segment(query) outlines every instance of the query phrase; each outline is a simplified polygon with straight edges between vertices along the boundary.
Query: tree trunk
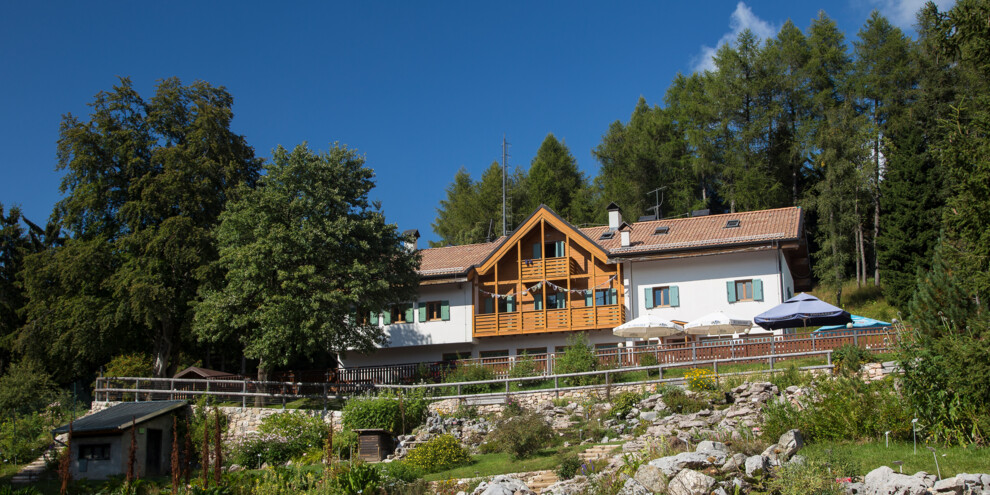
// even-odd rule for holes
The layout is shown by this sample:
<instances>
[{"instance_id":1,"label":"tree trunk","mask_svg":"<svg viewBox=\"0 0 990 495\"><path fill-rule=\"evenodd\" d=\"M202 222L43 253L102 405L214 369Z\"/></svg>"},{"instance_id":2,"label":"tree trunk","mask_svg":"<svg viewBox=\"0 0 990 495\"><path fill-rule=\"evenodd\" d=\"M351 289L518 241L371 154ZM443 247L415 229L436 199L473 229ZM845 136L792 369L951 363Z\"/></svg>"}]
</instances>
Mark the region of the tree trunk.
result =
<instances>
[{"instance_id":1,"label":"tree trunk","mask_svg":"<svg viewBox=\"0 0 990 495\"><path fill-rule=\"evenodd\" d=\"M868 271L865 253L865 234L862 228L862 224L860 224L859 231L859 243L860 265L862 268L862 285L865 285L867 281L867 273Z\"/></svg>"},{"instance_id":2,"label":"tree trunk","mask_svg":"<svg viewBox=\"0 0 990 495\"><path fill-rule=\"evenodd\" d=\"M879 237L880 223L880 187L879 189L880 173L879 154L880 138L879 133L874 144L874 159L875 163L874 174L873 194L874 204L874 226L872 244L873 250L874 272L874 285L879 287L880 283L880 276L877 243ZM875 102L874 108L877 108L879 102Z\"/></svg>"},{"instance_id":3,"label":"tree trunk","mask_svg":"<svg viewBox=\"0 0 990 495\"><path fill-rule=\"evenodd\" d=\"M171 321L163 321L154 341L153 348L154 357L153 372L154 377L159 378L165 378L170 376L170 361L172 349L172 340L173 336Z\"/></svg>"},{"instance_id":4,"label":"tree trunk","mask_svg":"<svg viewBox=\"0 0 990 495\"><path fill-rule=\"evenodd\" d=\"M862 223L860 219L858 208L858 196L854 203L854 214L857 224L854 241L856 250L854 258L855 260L856 278L857 286L861 288L862 282L862 274L865 273L865 268L861 264L862 257L861 254L862 244L861 240L862 232Z\"/></svg>"},{"instance_id":5,"label":"tree trunk","mask_svg":"<svg viewBox=\"0 0 990 495\"><path fill-rule=\"evenodd\" d=\"M257 380L260 382L268 381L269 377L269 372L268 365L263 358L259 360L257 375ZM268 391L268 385L260 383L257 386L255 391L259 393L263 393ZM255 396L255 407L264 407L264 397L260 396Z\"/></svg>"}]
</instances>

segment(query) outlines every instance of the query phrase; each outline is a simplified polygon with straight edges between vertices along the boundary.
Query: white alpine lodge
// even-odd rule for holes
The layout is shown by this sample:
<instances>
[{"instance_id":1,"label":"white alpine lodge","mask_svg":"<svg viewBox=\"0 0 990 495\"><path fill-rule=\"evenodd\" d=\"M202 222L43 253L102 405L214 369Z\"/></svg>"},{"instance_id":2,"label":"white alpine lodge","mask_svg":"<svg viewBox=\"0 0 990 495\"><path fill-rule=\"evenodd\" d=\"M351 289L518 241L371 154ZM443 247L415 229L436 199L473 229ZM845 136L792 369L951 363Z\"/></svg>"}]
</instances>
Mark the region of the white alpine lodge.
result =
<instances>
[{"instance_id":1,"label":"white alpine lodge","mask_svg":"<svg viewBox=\"0 0 990 495\"><path fill-rule=\"evenodd\" d=\"M661 343L665 344L733 338L741 336L679 336L651 342L614 336L611 330L629 320L649 313L674 322L686 322L715 311L750 320L799 292L810 289L811 273L801 207L712 215L702 211L685 218L624 222L619 208L612 203L608 208L609 226L577 228L543 205L510 234L488 243L421 249L419 300L394 304L388 312L368 316L388 334L390 344L370 354L347 352L339 361L345 368L519 356L560 352L574 332L586 332L589 342L600 350ZM749 335L769 336L770 332L754 326ZM412 250L419 231L407 231Z\"/></svg>"}]
</instances>

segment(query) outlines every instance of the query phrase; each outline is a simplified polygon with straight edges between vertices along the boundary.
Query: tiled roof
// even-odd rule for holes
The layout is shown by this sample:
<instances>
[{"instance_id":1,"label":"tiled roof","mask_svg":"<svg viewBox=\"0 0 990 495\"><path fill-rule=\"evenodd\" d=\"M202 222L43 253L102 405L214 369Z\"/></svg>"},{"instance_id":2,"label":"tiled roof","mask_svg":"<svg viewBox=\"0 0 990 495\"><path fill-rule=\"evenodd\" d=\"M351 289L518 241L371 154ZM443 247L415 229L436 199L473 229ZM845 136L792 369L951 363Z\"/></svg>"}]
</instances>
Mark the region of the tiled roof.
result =
<instances>
[{"instance_id":1,"label":"tiled roof","mask_svg":"<svg viewBox=\"0 0 990 495\"><path fill-rule=\"evenodd\" d=\"M619 234L607 240L598 240L602 233L607 230L606 226L586 228L580 230L613 256L620 257L625 254L633 253L729 246L771 240L796 240L801 238L801 209L797 207L776 209L640 222L631 225L630 247L622 247ZM728 220L739 220L739 227L725 228ZM660 226L669 227L666 234L653 235Z\"/></svg>"},{"instance_id":2,"label":"tiled roof","mask_svg":"<svg viewBox=\"0 0 990 495\"><path fill-rule=\"evenodd\" d=\"M591 227L578 230L614 257L638 253L726 247L763 241L782 240L797 240L801 239L802 219L801 209L797 207L775 209L631 223L630 247L621 247L621 235L616 235L606 240L598 240L608 226ZM492 242L420 250L422 257L420 272L423 277L450 276L465 273L472 267L480 263L503 241L502 237ZM659 225L668 227L667 234L653 235ZM739 220L739 227L725 228L728 220Z\"/></svg>"},{"instance_id":3,"label":"tiled roof","mask_svg":"<svg viewBox=\"0 0 990 495\"><path fill-rule=\"evenodd\" d=\"M454 275L463 273L481 261L502 242L501 236L493 242L424 249L420 251L421 256L420 275L427 277L431 276Z\"/></svg>"}]
</instances>

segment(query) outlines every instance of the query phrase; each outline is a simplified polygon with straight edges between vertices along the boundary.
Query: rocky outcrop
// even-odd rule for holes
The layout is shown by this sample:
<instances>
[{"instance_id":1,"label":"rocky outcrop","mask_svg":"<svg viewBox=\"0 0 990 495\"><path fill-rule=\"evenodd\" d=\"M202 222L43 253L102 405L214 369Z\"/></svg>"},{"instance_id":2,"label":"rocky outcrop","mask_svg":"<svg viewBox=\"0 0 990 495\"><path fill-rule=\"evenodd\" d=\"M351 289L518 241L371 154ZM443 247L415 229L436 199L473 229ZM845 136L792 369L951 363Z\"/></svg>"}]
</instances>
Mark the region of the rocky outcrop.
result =
<instances>
[{"instance_id":1,"label":"rocky outcrop","mask_svg":"<svg viewBox=\"0 0 990 495\"><path fill-rule=\"evenodd\" d=\"M517 478L507 475L495 476L491 481L482 482L472 493L472 495L536 495L524 482Z\"/></svg>"}]
</instances>

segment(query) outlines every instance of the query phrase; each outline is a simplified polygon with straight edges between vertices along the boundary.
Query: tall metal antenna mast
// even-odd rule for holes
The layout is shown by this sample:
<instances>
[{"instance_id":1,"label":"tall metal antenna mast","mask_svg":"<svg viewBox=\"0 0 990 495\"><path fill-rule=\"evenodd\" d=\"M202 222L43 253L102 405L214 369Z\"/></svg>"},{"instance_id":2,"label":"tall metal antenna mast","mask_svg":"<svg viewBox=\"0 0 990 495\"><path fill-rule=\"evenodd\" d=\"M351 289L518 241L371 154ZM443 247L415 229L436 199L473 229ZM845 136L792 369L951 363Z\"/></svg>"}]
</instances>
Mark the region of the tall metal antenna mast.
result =
<instances>
[{"instance_id":1,"label":"tall metal antenna mast","mask_svg":"<svg viewBox=\"0 0 990 495\"><path fill-rule=\"evenodd\" d=\"M650 191L646 194L655 194L655 206L647 209L647 211L653 210L656 219L662 219L662 213L660 207L663 201L661 194L663 190L667 189L667 186L663 186Z\"/></svg>"}]
</instances>

